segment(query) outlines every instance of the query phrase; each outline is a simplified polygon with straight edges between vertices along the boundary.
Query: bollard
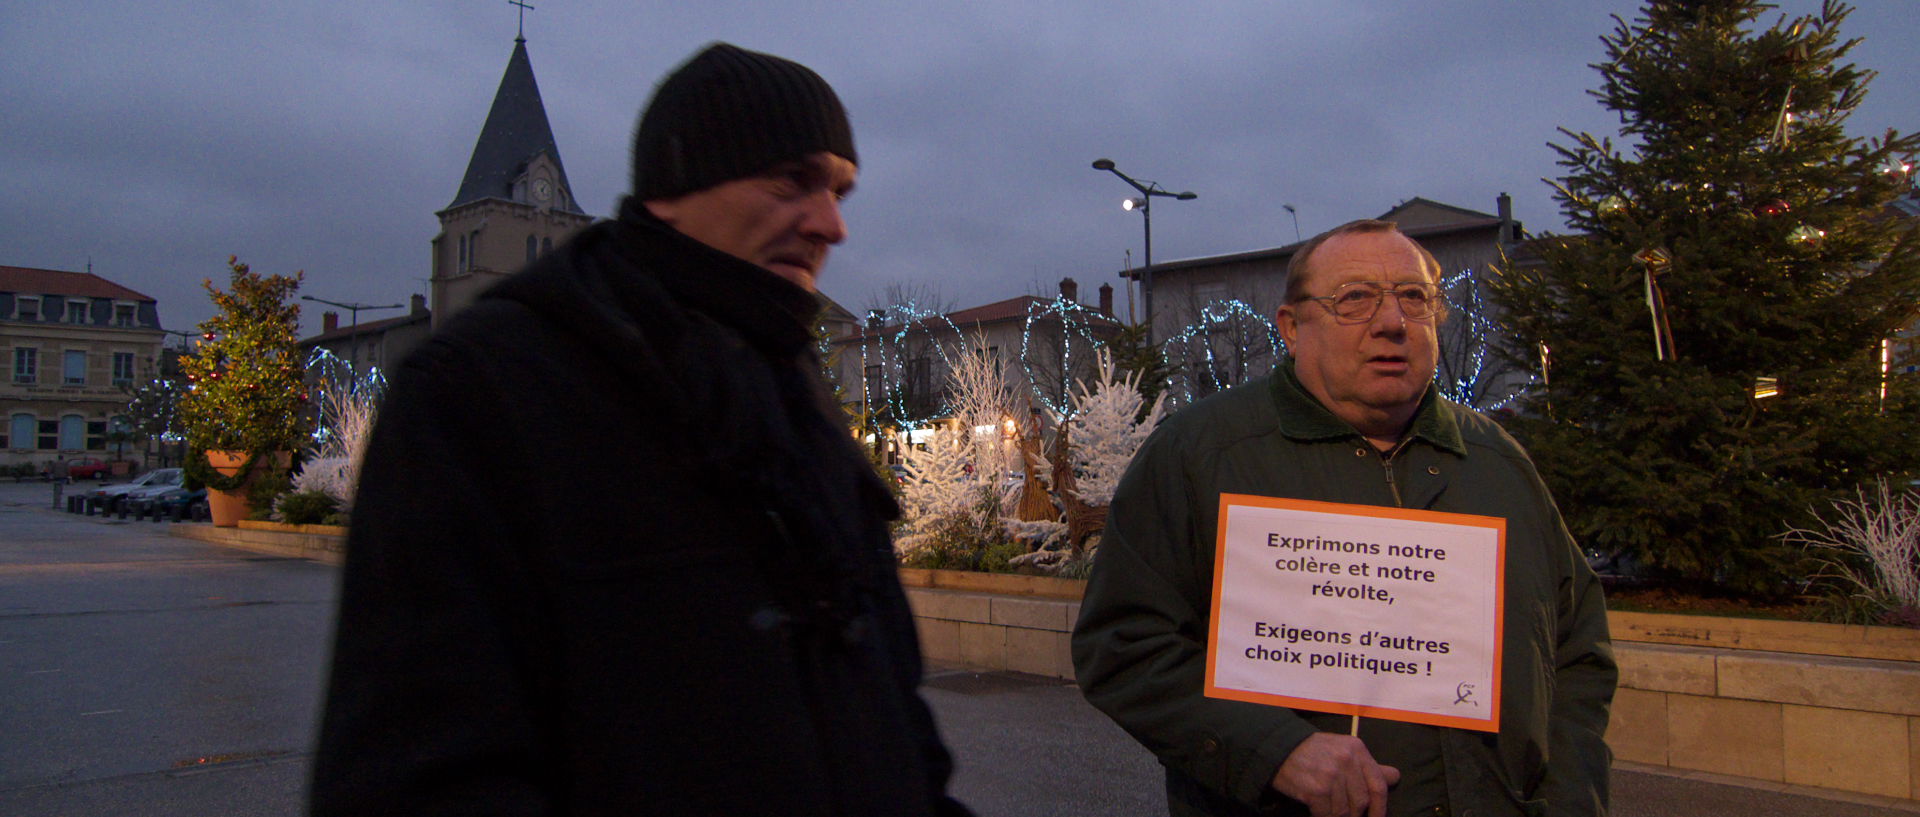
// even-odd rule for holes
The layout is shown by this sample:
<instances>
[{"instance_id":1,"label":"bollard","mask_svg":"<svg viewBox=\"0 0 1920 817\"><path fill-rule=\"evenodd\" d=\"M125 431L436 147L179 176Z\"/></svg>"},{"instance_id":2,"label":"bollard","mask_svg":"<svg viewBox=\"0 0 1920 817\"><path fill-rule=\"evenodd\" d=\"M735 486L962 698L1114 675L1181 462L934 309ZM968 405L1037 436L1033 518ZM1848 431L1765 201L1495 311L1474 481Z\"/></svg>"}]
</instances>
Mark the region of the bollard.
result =
<instances>
[{"instance_id":1,"label":"bollard","mask_svg":"<svg viewBox=\"0 0 1920 817\"><path fill-rule=\"evenodd\" d=\"M171 522L180 522L184 518L187 507L187 503L183 503L173 506L170 511Z\"/></svg>"},{"instance_id":2,"label":"bollard","mask_svg":"<svg viewBox=\"0 0 1920 817\"><path fill-rule=\"evenodd\" d=\"M130 503L124 500L117 503L119 519L124 520L128 518L130 507Z\"/></svg>"},{"instance_id":3,"label":"bollard","mask_svg":"<svg viewBox=\"0 0 1920 817\"><path fill-rule=\"evenodd\" d=\"M63 486L57 482L53 486L53 501L52 508L58 509L62 500Z\"/></svg>"}]
</instances>

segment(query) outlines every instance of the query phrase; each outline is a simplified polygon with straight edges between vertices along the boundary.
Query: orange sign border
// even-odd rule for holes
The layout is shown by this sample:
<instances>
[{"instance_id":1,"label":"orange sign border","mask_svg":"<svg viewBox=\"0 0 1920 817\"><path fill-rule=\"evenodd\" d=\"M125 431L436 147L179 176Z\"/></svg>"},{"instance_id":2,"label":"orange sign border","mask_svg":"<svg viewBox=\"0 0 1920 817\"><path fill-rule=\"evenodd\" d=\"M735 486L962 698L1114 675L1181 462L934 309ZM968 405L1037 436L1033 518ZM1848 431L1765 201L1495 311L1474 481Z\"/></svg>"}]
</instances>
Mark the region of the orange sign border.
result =
<instances>
[{"instance_id":1,"label":"orange sign border","mask_svg":"<svg viewBox=\"0 0 1920 817\"><path fill-rule=\"evenodd\" d=\"M1208 697L1323 712L1489 732L1499 731L1504 628L1506 522L1505 518L1390 507L1224 493L1220 494L1216 531L1216 545L1206 653L1204 695ZM1480 527L1495 530L1494 635L1492 665L1492 698L1487 719L1441 715L1376 706L1286 696L1219 687L1215 683L1227 531L1230 507L1234 505Z\"/></svg>"}]
</instances>

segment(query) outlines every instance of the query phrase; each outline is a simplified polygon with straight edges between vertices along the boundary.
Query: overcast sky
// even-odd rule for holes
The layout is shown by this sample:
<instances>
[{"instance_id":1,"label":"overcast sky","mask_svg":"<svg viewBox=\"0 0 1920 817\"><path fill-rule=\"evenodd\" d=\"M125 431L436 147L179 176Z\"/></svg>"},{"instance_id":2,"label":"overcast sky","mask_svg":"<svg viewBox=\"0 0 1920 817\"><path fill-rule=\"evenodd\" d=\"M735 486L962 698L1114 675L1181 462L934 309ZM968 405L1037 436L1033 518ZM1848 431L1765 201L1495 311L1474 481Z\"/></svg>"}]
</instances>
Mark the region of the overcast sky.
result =
<instances>
[{"instance_id":1,"label":"overcast sky","mask_svg":"<svg viewBox=\"0 0 1920 817\"><path fill-rule=\"evenodd\" d=\"M859 189L845 207L852 237L830 259L821 288L858 313L895 282L934 290L960 308L1043 290L1072 275L1087 299L1142 250L1141 218L1118 207L1133 190L1089 163L1108 156L1123 172L1199 198L1155 203L1154 258L1164 261L1278 246L1295 240L1292 204L1304 236L1418 196L1491 213L1504 190L1529 231L1562 229L1543 177L1554 175L1555 127L1612 135L1617 122L1590 97L1611 13L1631 17L1639 4L1615 0L1314 0L1238 2L871 2L535 0L524 27L535 72L576 197L591 214L609 215L627 185L630 131L656 80L704 44L717 39L803 61L834 85L851 113L861 159ZM517 10L503 0L92 2L0 2L0 157L0 265L93 272L158 299L165 326L187 330L213 312L199 281L223 283L229 254L265 272L306 271L303 295L386 305L426 291L436 211L450 204L514 43ZM1856 10L1841 32L1866 38L1850 59L1881 74L1849 129L1857 136L1920 129L1920 3L1879 0ZM1782 13L1817 11L1818 0L1788 0ZM363 322L399 314L364 311Z\"/></svg>"}]
</instances>

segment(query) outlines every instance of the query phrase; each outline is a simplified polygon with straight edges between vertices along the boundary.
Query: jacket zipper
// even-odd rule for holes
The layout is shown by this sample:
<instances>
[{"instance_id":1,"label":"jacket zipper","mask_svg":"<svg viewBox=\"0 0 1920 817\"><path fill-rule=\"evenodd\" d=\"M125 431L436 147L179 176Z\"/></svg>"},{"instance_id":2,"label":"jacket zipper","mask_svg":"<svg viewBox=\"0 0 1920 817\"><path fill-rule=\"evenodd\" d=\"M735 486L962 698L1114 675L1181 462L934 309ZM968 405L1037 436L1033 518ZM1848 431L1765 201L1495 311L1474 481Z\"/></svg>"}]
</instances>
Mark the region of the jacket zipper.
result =
<instances>
[{"instance_id":1,"label":"jacket zipper","mask_svg":"<svg viewBox=\"0 0 1920 817\"><path fill-rule=\"evenodd\" d=\"M1399 491L1392 467L1392 461L1394 457L1406 444L1408 438L1404 438L1392 448L1380 455L1386 483L1392 495L1396 507L1406 507Z\"/></svg>"}]
</instances>

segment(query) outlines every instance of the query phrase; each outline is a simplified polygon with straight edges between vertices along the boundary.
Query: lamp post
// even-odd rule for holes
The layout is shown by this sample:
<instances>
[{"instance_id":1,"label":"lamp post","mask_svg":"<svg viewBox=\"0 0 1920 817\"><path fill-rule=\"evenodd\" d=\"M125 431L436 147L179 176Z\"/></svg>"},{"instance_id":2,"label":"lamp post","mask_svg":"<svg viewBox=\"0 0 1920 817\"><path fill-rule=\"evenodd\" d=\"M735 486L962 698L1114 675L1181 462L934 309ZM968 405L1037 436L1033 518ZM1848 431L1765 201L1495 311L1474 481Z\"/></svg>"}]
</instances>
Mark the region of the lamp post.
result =
<instances>
[{"instance_id":1,"label":"lamp post","mask_svg":"<svg viewBox=\"0 0 1920 817\"><path fill-rule=\"evenodd\" d=\"M334 306L350 311L351 320L348 363L354 368L357 377L357 359L358 355L357 344L357 311L402 308L402 304L384 305L370 305L358 303L347 303L337 302L308 295L302 295L300 299Z\"/></svg>"},{"instance_id":2,"label":"lamp post","mask_svg":"<svg viewBox=\"0 0 1920 817\"><path fill-rule=\"evenodd\" d=\"M1094 169L1112 172L1142 194L1140 198L1130 198L1123 202L1123 209L1142 211L1145 232L1144 263L1139 275L1141 282L1142 298L1146 322L1151 326L1154 314L1153 301L1151 239L1151 201L1155 196L1168 197L1178 200L1191 200L1198 197L1191 191L1176 193L1165 190L1153 181L1141 182L1118 170L1113 160L1102 158L1091 163Z\"/></svg>"},{"instance_id":3,"label":"lamp post","mask_svg":"<svg viewBox=\"0 0 1920 817\"><path fill-rule=\"evenodd\" d=\"M1296 233L1296 242L1300 242L1301 238L1296 209L1292 204L1283 204L1283 209L1291 215Z\"/></svg>"}]
</instances>

